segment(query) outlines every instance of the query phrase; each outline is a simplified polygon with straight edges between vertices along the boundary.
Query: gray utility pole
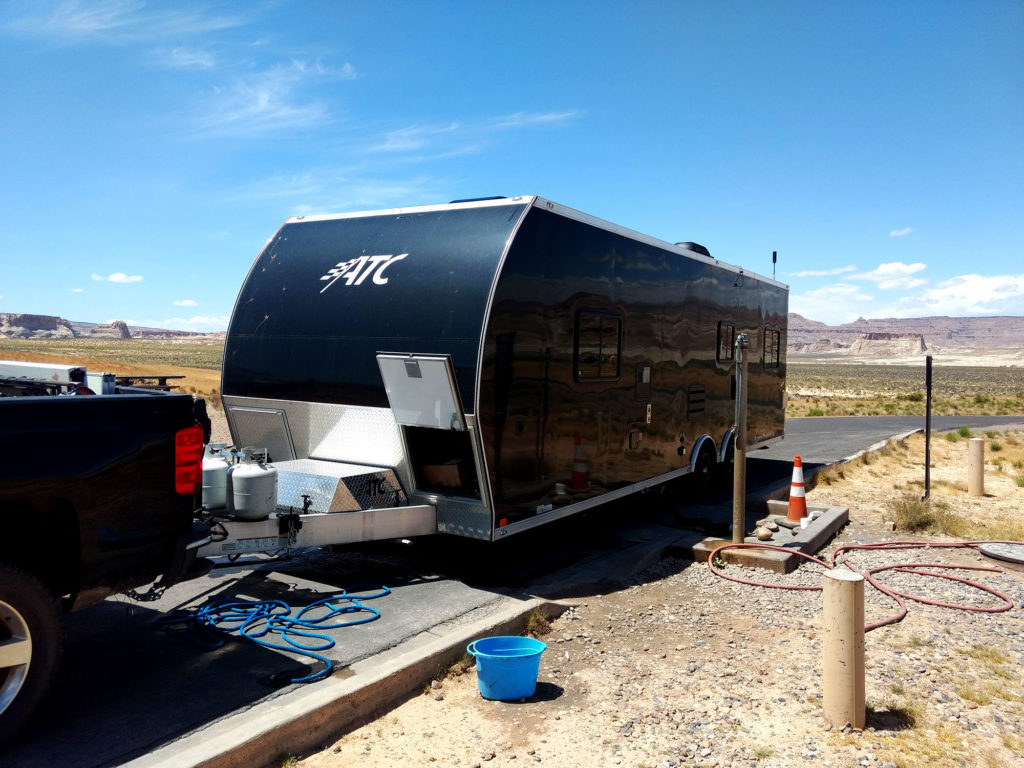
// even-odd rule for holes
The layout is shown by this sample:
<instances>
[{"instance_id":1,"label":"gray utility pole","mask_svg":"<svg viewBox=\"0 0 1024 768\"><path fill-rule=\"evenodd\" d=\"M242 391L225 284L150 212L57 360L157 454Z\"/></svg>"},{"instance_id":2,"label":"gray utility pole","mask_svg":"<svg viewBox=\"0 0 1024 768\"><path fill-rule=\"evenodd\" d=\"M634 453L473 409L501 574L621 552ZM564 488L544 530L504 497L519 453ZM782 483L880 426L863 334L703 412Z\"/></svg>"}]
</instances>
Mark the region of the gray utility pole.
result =
<instances>
[{"instance_id":1,"label":"gray utility pole","mask_svg":"<svg viewBox=\"0 0 1024 768\"><path fill-rule=\"evenodd\" d=\"M736 367L735 435L734 442L733 514L733 526L732 539L733 543L743 543L745 535L746 458L747 438L747 362L745 352L749 346L748 335L740 333L736 337L734 355Z\"/></svg>"}]
</instances>

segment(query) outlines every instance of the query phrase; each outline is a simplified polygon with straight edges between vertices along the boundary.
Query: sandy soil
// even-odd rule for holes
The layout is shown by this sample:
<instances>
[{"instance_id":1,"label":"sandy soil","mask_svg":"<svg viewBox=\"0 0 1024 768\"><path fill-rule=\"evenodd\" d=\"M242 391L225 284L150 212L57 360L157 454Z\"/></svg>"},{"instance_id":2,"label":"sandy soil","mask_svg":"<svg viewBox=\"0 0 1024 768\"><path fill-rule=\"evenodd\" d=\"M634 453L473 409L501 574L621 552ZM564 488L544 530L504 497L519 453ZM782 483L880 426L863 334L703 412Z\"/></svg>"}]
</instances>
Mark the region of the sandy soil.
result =
<instances>
[{"instance_id":1,"label":"sandy soil","mask_svg":"<svg viewBox=\"0 0 1024 768\"><path fill-rule=\"evenodd\" d=\"M832 728L822 719L820 594L743 585L720 579L704 565L668 559L615 593L573 601L574 608L551 623L535 696L521 703L491 702L480 698L474 669L439 678L421 694L321 751L290 764L310 768L440 765L461 767L542 763L557 766L748 766L759 768L812 765L940 768L944 766L1024 766L1024 615L1024 568L984 558L974 550L929 550L926 554L880 553L869 564L922 560L974 566L1003 566L1002 571L965 574L1006 593L1015 603L1010 612L974 613L911 603L910 614L900 623L867 635L867 729ZM850 506L851 522L832 544L912 538L889 530L893 500L907 493L921 495L923 440L917 436L885 457L846 471L846 476L809 493L809 502ZM1013 481L1013 464L987 465L985 498L969 498L966 493L966 441L933 440L932 497L965 516L998 527L1019 519L1024 493ZM960 584L904 574L909 590L951 602L996 606L999 601ZM821 572L808 564L787 577L731 566L726 571L791 583L821 584ZM866 598L868 620L892 614L893 604L869 588ZM1003 449L988 458L1024 454L1024 434L998 436Z\"/></svg>"}]
</instances>

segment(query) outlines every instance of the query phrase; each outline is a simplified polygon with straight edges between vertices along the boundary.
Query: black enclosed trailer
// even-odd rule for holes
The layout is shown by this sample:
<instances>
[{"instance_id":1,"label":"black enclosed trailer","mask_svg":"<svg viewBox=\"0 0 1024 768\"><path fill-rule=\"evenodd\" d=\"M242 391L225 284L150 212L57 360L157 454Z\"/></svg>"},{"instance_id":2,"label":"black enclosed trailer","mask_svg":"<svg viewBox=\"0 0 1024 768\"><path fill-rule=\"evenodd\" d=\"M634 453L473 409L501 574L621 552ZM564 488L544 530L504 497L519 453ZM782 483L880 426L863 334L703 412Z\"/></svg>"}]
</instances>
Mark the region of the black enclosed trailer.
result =
<instances>
[{"instance_id":1,"label":"black enclosed trailer","mask_svg":"<svg viewBox=\"0 0 1024 768\"><path fill-rule=\"evenodd\" d=\"M734 341L739 332L749 336L748 448L783 436L788 288L777 282L718 261L697 245L665 243L537 197L514 197L337 215L290 218L266 244L244 282L230 322L223 361L222 395L234 443L266 447L272 465L281 470L278 506L339 517L362 514L340 538L355 540L438 532L494 540L731 459L735 401Z\"/></svg>"}]
</instances>

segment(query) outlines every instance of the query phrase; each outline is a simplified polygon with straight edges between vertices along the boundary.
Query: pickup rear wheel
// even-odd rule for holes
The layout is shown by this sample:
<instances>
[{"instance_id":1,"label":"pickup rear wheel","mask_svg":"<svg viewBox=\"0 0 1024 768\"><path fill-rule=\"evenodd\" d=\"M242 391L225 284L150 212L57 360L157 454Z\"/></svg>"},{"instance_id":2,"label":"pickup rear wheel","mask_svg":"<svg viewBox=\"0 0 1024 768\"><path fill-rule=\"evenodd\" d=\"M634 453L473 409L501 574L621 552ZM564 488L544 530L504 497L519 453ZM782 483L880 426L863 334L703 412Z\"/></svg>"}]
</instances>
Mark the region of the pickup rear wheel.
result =
<instances>
[{"instance_id":1,"label":"pickup rear wheel","mask_svg":"<svg viewBox=\"0 0 1024 768\"><path fill-rule=\"evenodd\" d=\"M55 676L62 648L61 624L55 598L36 578L21 569L7 565L0 565L0 744L5 743L20 727L48 690Z\"/></svg>"}]
</instances>

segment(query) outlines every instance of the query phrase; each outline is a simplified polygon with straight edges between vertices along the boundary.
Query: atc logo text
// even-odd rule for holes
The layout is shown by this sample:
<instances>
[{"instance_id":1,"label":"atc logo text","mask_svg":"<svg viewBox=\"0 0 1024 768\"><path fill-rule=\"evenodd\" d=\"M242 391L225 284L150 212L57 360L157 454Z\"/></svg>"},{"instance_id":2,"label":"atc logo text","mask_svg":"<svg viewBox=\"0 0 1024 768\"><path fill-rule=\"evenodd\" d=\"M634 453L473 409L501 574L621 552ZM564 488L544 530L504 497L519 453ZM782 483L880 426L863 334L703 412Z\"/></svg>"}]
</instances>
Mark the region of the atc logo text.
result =
<instances>
[{"instance_id":1,"label":"atc logo text","mask_svg":"<svg viewBox=\"0 0 1024 768\"><path fill-rule=\"evenodd\" d=\"M347 286L360 285L372 274L372 283L378 285L384 285L388 283L388 278L383 276L384 271L394 263L407 257L408 253L395 255L389 254L380 255L363 256L339 263L319 279L330 282L320 291L321 295L338 280L343 278Z\"/></svg>"}]
</instances>

